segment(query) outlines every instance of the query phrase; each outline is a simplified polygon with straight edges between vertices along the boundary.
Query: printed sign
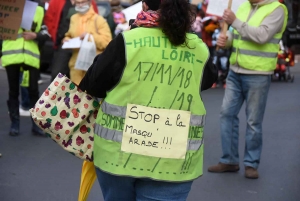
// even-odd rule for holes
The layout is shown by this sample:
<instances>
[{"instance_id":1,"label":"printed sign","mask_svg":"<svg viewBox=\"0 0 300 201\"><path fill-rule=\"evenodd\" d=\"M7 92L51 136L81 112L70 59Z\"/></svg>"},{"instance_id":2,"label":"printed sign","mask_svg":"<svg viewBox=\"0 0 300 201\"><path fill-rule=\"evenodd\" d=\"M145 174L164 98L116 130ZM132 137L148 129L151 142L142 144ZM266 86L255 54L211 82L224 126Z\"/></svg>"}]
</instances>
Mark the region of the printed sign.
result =
<instances>
[{"instance_id":1,"label":"printed sign","mask_svg":"<svg viewBox=\"0 0 300 201\"><path fill-rule=\"evenodd\" d=\"M210 1L209 2L208 7L206 12L209 14L218 16L222 17L223 15L224 10L227 9L229 0L212 0ZM233 0L232 5L231 11L236 12L241 4L247 1L248 0Z\"/></svg>"},{"instance_id":2,"label":"printed sign","mask_svg":"<svg viewBox=\"0 0 300 201\"><path fill-rule=\"evenodd\" d=\"M185 159L186 153L190 119L191 113L188 111L161 109L152 108L133 104L128 104L127 109L122 142L121 150L125 152L149 156L164 158Z\"/></svg>"},{"instance_id":3,"label":"printed sign","mask_svg":"<svg viewBox=\"0 0 300 201\"><path fill-rule=\"evenodd\" d=\"M24 11L25 0L0 0L0 40L13 40L17 38L18 30L20 26L22 19L23 9Z\"/></svg>"}]
</instances>

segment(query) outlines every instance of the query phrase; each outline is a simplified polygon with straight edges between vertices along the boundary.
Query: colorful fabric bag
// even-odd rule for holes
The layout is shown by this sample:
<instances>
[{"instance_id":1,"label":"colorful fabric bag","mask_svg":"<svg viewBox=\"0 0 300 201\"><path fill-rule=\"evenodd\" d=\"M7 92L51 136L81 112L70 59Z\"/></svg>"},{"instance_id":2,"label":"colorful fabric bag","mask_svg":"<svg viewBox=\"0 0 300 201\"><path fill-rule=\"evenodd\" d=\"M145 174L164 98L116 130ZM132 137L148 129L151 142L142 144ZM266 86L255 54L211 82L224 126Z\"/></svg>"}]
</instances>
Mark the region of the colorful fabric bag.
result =
<instances>
[{"instance_id":1,"label":"colorful fabric bag","mask_svg":"<svg viewBox=\"0 0 300 201\"><path fill-rule=\"evenodd\" d=\"M89 161L93 161L92 152L93 154L94 134L94 125L100 105L96 99L82 91L69 79L61 74L59 74L44 92L34 107L30 110L32 117L37 125L50 137L65 150L81 159Z\"/></svg>"}]
</instances>

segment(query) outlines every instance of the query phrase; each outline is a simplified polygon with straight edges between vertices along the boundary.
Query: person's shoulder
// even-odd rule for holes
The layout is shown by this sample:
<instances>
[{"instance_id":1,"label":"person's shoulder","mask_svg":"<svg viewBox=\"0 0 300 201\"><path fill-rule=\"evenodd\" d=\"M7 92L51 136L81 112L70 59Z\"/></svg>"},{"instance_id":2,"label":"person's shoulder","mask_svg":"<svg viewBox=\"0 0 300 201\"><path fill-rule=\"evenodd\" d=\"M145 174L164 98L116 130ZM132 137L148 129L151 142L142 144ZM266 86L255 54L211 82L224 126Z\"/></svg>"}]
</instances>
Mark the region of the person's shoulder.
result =
<instances>
[{"instance_id":1,"label":"person's shoulder","mask_svg":"<svg viewBox=\"0 0 300 201\"><path fill-rule=\"evenodd\" d=\"M37 6L36 11L36 13L40 13L38 14L42 13L43 15L44 11L44 8L40 6Z\"/></svg>"},{"instance_id":2,"label":"person's shoulder","mask_svg":"<svg viewBox=\"0 0 300 201\"><path fill-rule=\"evenodd\" d=\"M103 23L108 21L103 17L100 15L96 13L95 12L93 19L97 21L97 23Z\"/></svg>"},{"instance_id":3,"label":"person's shoulder","mask_svg":"<svg viewBox=\"0 0 300 201\"><path fill-rule=\"evenodd\" d=\"M274 10L268 15L273 17L275 16L281 18L281 17L284 18L285 14L286 16L288 12L286 7L285 5L278 2L272 2L269 4L270 8L270 9Z\"/></svg>"},{"instance_id":4,"label":"person's shoulder","mask_svg":"<svg viewBox=\"0 0 300 201\"><path fill-rule=\"evenodd\" d=\"M72 17L70 18L72 22L73 21L79 20L80 16L80 14L76 13L70 16Z\"/></svg>"}]
</instances>

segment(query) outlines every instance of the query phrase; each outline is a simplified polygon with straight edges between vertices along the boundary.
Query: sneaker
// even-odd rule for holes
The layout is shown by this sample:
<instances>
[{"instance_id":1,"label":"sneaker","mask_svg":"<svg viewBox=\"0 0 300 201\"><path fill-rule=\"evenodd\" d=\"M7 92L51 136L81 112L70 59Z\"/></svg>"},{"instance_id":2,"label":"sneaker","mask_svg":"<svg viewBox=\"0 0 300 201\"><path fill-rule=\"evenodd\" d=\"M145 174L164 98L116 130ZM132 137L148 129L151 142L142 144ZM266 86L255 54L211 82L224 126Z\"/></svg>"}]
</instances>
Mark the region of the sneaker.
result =
<instances>
[{"instance_id":1,"label":"sneaker","mask_svg":"<svg viewBox=\"0 0 300 201\"><path fill-rule=\"evenodd\" d=\"M239 171L240 167L239 169L239 165L234 165L228 164L218 163L217 165L209 167L208 170L209 172L216 173L232 172L236 172Z\"/></svg>"},{"instance_id":2,"label":"sneaker","mask_svg":"<svg viewBox=\"0 0 300 201\"><path fill-rule=\"evenodd\" d=\"M24 116L27 117L31 116L31 115L29 111L30 110L25 110L21 108L23 107L19 107L19 110L20 116Z\"/></svg>"},{"instance_id":3,"label":"sneaker","mask_svg":"<svg viewBox=\"0 0 300 201\"><path fill-rule=\"evenodd\" d=\"M223 84L223 88L226 89L226 84L227 83Z\"/></svg>"},{"instance_id":4,"label":"sneaker","mask_svg":"<svg viewBox=\"0 0 300 201\"><path fill-rule=\"evenodd\" d=\"M216 85L218 84L214 83L211 88L216 88L218 86Z\"/></svg>"},{"instance_id":5,"label":"sneaker","mask_svg":"<svg viewBox=\"0 0 300 201\"><path fill-rule=\"evenodd\" d=\"M249 166L246 166L245 169L245 177L251 179L258 179L259 177L259 175L257 169L254 168Z\"/></svg>"}]
</instances>

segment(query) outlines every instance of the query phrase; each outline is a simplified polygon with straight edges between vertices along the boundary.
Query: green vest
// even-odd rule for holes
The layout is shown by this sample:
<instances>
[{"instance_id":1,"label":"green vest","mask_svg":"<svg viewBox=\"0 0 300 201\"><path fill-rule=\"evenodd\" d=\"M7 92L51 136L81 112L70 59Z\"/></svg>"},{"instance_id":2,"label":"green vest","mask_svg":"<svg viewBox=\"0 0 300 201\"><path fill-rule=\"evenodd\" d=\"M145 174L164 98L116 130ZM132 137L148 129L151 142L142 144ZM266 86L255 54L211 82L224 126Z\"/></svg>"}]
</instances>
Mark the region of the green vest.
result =
<instances>
[{"instance_id":1,"label":"green vest","mask_svg":"<svg viewBox=\"0 0 300 201\"><path fill-rule=\"evenodd\" d=\"M209 52L207 47L195 34L187 34L188 47L173 47L167 38L160 29L154 28L138 28L123 33L126 47L126 66L124 72L120 81L115 88L108 92L102 104L97 117L95 128L94 157L94 164L102 170L115 175L126 176L141 178L151 178L155 180L178 182L193 180L202 175L203 169L203 129L206 111L204 107L200 93L201 89L201 84L204 67L209 57ZM121 151L121 147L127 104L135 104L145 106L152 108L161 108L175 110L191 111L191 118L187 130L188 132L187 147L182 146L185 153L186 151L185 159L179 159L161 158L130 153Z\"/></svg>"},{"instance_id":2,"label":"green vest","mask_svg":"<svg viewBox=\"0 0 300 201\"><path fill-rule=\"evenodd\" d=\"M40 53L38 45L38 43L34 40L25 41L23 37L22 38L22 33L24 32L22 28L21 27L18 31L18 38L15 40L5 40L3 41L2 52L3 54L2 59L2 63L3 67L4 67L15 64L25 64L32 67L39 68L40 66ZM34 21L36 25L34 32L36 32L36 33L40 31L44 15L44 11L42 7L38 6L34 17Z\"/></svg>"},{"instance_id":3,"label":"green vest","mask_svg":"<svg viewBox=\"0 0 300 201\"><path fill-rule=\"evenodd\" d=\"M281 5L285 12L285 17L284 24L280 32L275 35L271 40L264 44L260 44L253 42L248 38L244 38L234 29L234 36L232 53L230 58L230 62L232 65L237 64L242 67L246 69L258 71L271 71L275 69L277 61L277 56L279 49L279 43L281 39L287 23L287 10L285 6L279 2L275 2L265 5L259 7L254 15L247 21L251 10L251 4L247 1L240 6L235 16L240 20L249 24L249 26L255 27L259 27L265 17L269 15L276 9Z\"/></svg>"}]
</instances>

